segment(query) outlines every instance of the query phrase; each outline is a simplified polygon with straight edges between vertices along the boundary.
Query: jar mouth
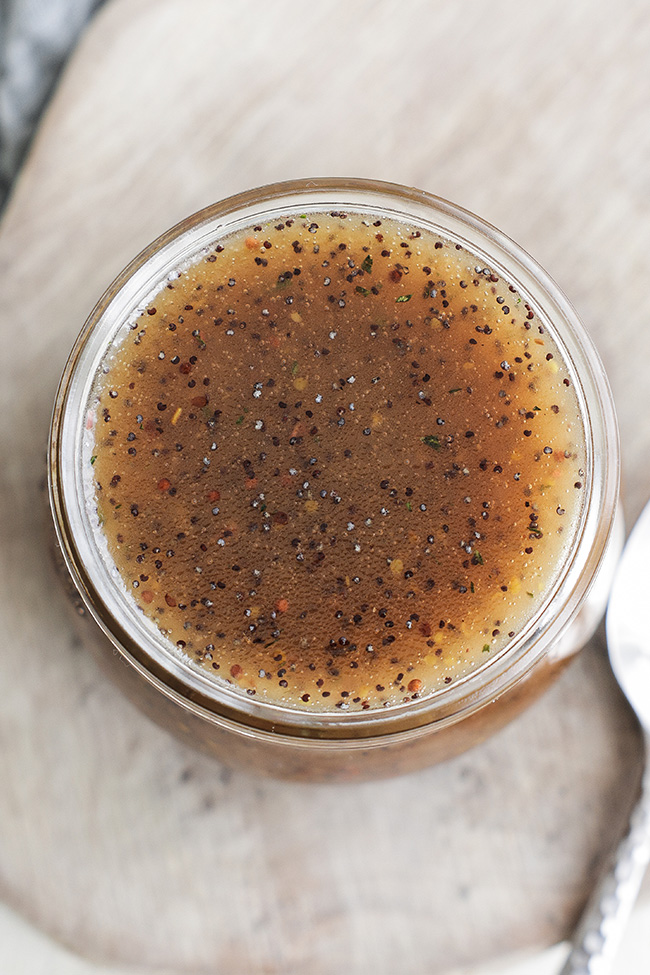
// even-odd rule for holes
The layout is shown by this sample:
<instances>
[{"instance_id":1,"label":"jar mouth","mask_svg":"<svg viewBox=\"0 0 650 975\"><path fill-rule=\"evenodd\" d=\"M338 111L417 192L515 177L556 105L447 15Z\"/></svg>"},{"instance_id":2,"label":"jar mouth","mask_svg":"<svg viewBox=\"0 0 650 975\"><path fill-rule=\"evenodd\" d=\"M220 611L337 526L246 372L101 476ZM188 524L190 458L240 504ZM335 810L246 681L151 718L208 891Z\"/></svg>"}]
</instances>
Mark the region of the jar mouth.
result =
<instances>
[{"instance_id":1,"label":"jar mouth","mask_svg":"<svg viewBox=\"0 0 650 975\"><path fill-rule=\"evenodd\" d=\"M546 272L520 247L495 228L464 209L422 191L389 183L358 179L315 179L278 183L231 197L188 217L148 246L118 277L98 303L82 329L65 368L54 407L49 446L49 488L56 529L66 563L87 608L120 653L163 693L214 722L230 721L287 735L328 738L373 737L436 723L452 722L484 705L517 682L552 646L586 599L609 541L618 494L619 470L618 434L610 390L601 362L574 309ZM386 216L437 233L459 244L513 286L532 306L564 357L578 399L585 440L586 464L585 489L574 544L539 608L518 633L495 657L451 684L420 699L364 711L313 711L244 695L174 653L152 622L146 621L132 599L130 613L100 547L88 513L89 486L80 461L84 451L84 420L95 376L108 347L133 321L176 269L194 264L218 239L252 224L307 212L343 210L357 214Z\"/></svg>"}]
</instances>

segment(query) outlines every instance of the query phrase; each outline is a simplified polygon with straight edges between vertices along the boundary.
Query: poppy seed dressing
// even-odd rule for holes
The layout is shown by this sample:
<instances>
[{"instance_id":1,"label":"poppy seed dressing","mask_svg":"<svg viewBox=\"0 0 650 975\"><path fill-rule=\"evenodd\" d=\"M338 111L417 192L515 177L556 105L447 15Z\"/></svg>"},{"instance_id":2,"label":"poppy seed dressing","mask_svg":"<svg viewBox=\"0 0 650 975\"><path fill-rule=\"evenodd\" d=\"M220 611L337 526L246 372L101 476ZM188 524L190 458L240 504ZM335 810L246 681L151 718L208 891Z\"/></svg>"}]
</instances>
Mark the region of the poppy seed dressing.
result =
<instances>
[{"instance_id":1,"label":"poppy seed dressing","mask_svg":"<svg viewBox=\"0 0 650 975\"><path fill-rule=\"evenodd\" d=\"M584 432L570 371L535 309L499 273L459 245L420 227L352 213L311 213L253 226L222 239L196 262L163 284L125 339L108 351L94 391L92 472L99 525L124 586L182 659L249 695L306 710L369 710L428 696L495 658L542 604L575 537L586 471Z\"/></svg>"}]
</instances>

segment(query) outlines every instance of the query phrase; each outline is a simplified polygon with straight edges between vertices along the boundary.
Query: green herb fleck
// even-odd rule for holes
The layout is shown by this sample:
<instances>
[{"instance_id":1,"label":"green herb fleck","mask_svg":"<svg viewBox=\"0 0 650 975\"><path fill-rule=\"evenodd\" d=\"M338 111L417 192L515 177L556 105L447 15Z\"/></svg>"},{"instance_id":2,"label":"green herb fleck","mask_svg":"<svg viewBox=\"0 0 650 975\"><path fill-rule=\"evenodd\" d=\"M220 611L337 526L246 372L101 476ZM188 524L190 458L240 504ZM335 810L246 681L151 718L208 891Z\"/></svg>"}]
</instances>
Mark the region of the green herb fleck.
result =
<instances>
[{"instance_id":1,"label":"green herb fleck","mask_svg":"<svg viewBox=\"0 0 650 975\"><path fill-rule=\"evenodd\" d=\"M534 406L533 409L535 411L541 411L541 408L538 406Z\"/></svg>"},{"instance_id":2,"label":"green herb fleck","mask_svg":"<svg viewBox=\"0 0 650 975\"><path fill-rule=\"evenodd\" d=\"M407 501L406 503L406 507L408 511L412 511L412 505L410 501Z\"/></svg>"},{"instance_id":3,"label":"green herb fleck","mask_svg":"<svg viewBox=\"0 0 650 975\"><path fill-rule=\"evenodd\" d=\"M483 565L484 564L484 560L481 554L477 551L475 551L473 556L473 560L475 564Z\"/></svg>"},{"instance_id":4,"label":"green herb fleck","mask_svg":"<svg viewBox=\"0 0 650 975\"><path fill-rule=\"evenodd\" d=\"M90 464L93 466L97 458L97 455L93 455L90 459Z\"/></svg>"},{"instance_id":5,"label":"green herb fleck","mask_svg":"<svg viewBox=\"0 0 650 975\"><path fill-rule=\"evenodd\" d=\"M291 375L295 377L298 373L299 369L299 365L297 361L294 361L291 368Z\"/></svg>"},{"instance_id":6,"label":"green herb fleck","mask_svg":"<svg viewBox=\"0 0 650 975\"><path fill-rule=\"evenodd\" d=\"M529 527L529 533L534 536L534 537L539 539L539 538L543 537L542 533L540 529L535 527Z\"/></svg>"},{"instance_id":7,"label":"green herb fleck","mask_svg":"<svg viewBox=\"0 0 650 975\"><path fill-rule=\"evenodd\" d=\"M527 591L527 595L532 598L534 598L534 596L533 592Z\"/></svg>"},{"instance_id":8,"label":"green herb fleck","mask_svg":"<svg viewBox=\"0 0 650 975\"><path fill-rule=\"evenodd\" d=\"M470 590L473 595L475 592L475 587L473 582L470 582Z\"/></svg>"},{"instance_id":9,"label":"green herb fleck","mask_svg":"<svg viewBox=\"0 0 650 975\"><path fill-rule=\"evenodd\" d=\"M236 421L236 425L240 425L243 423L244 419L244 415L243 414L239 416Z\"/></svg>"},{"instance_id":10,"label":"green herb fleck","mask_svg":"<svg viewBox=\"0 0 650 975\"><path fill-rule=\"evenodd\" d=\"M360 294L364 296L368 296L370 294L370 290L361 286L356 286L355 291L355 292Z\"/></svg>"},{"instance_id":11,"label":"green herb fleck","mask_svg":"<svg viewBox=\"0 0 650 975\"><path fill-rule=\"evenodd\" d=\"M373 260L371 256L367 255L363 261L361 265L361 269L365 272L369 274L372 272Z\"/></svg>"},{"instance_id":12,"label":"green herb fleck","mask_svg":"<svg viewBox=\"0 0 650 975\"><path fill-rule=\"evenodd\" d=\"M405 295L401 295L399 296L395 299L396 303L402 303L410 301L412 294L409 294Z\"/></svg>"},{"instance_id":13,"label":"green herb fleck","mask_svg":"<svg viewBox=\"0 0 650 975\"><path fill-rule=\"evenodd\" d=\"M490 645L488 644L484 644L483 648L483 652L485 653L490 652Z\"/></svg>"},{"instance_id":14,"label":"green herb fleck","mask_svg":"<svg viewBox=\"0 0 650 975\"><path fill-rule=\"evenodd\" d=\"M448 391L451 395L452 394L462 391L462 387L456 387L458 388L453 388Z\"/></svg>"},{"instance_id":15,"label":"green herb fleck","mask_svg":"<svg viewBox=\"0 0 650 975\"><path fill-rule=\"evenodd\" d=\"M436 450L441 449L440 441L438 436L432 435L427 435L421 438L421 440L424 444Z\"/></svg>"}]
</instances>

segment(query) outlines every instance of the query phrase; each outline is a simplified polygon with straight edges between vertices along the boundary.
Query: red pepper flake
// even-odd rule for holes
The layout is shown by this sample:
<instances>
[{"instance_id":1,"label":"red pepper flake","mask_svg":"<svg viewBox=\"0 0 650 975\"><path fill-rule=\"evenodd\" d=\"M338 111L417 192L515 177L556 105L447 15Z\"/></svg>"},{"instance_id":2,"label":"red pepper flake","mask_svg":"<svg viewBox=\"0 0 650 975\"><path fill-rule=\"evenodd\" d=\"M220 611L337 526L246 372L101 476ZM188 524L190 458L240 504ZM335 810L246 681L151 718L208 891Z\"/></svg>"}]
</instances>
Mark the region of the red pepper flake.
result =
<instances>
[{"instance_id":1,"label":"red pepper flake","mask_svg":"<svg viewBox=\"0 0 650 975\"><path fill-rule=\"evenodd\" d=\"M230 669L230 673L233 678L238 679L243 673L243 668L238 664L233 664Z\"/></svg>"},{"instance_id":2,"label":"red pepper flake","mask_svg":"<svg viewBox=\"0 0 650 975\"><path fill-rule=\"evenodd\" d=\"M162 492L168 491L171 486L171 482L166 478L162 478L158 483L157 488Z\"/></svg>"},{"instance_id":3,"label":"red pepper flake","mask_svg":"<svg viewBox=\"0 0 650 975\"><path fill-rule=\"evenodd\" d=\"M421 680L416 678L411 680L408 684L408 691L411 693L417 693L421 690L423 685Z\"/></svg>"},{"instance_id":4,"label":"red pepper flake","mask_svg":"<svg viewBox=\"0 0 650 975\"><path fill-rule=\"evenodd\" d=\"M192 365L188 362L182 362L179 367L179 372L184 375L186 375L190 373L192 369Z\"/></svg>"},{"instance_id":5,"label":"red pepper flake","mask_svg":"<svg viewBox=\"0 0 650 975\"><path fill-rule=\"evenodd\" d=\"M149 590L141 591L141 597L144 602L150 604L153 600L154 596L153 592Z\"/></svg>"},{"instance_id":6,"label":"red pepper flake","mask_svg":"<svg viewBox=\"0 0 650 975\"><path fill-rule=\"evenodd\" d=\"M211 490L207 496L208 501L212 503L220 500L220 492L217 490Z\"/></svg>"},{"instance_id":7,"label":"red pepper flake","mask_svg":"<svg viewBox=\"0 0 650 975\"><path fill-rule=\"evenodd\" d=\"M258 483L258 479L255 477L253 478L247 478L245 481L245 486L247 489L251 489L255 487Z\"/></svg>"},{"instance_id":8,"label":"red pepper flake","mask_svg":"<svg viewBox=\"0 0 650 975\"><path fill-rule=\"evenodd\" d=\"M165 600L166 604L170 607L174 607L178 604L177 603L176 599L171 595L169 593L165 594Z\"/></svg>"},{"instance_id":9,"label":"red pepper flake","mask_svg":"<svg viewBox=\"0 0 650 975\"><path fill-rule=\"evenodd\" d=\"M278 612L286 612L289 607L289 601L285 598L281 598L276 602L275 607Z\"/></svg>"},{"instance_id":10,"label":"red pepper flake","mask_svg":"<svg viewBox=\"0 0 650 975\"><path fill-rule=\"evenodd\" d=\"M206 406L208 401L206 396L196 396L191 399L191 406L198 408L202 408Z\"/></svg>"},{"instance_id":11,"label":"red pepper flake","mask_svg":"<svg viewBox=\"0 0 650 975\"><path fill-rule=\"evenodd\" d=\"M274 524L286 525L288 522L288 515L284 512L274 512L271 517Z\"/></svg>"}]
</instances>

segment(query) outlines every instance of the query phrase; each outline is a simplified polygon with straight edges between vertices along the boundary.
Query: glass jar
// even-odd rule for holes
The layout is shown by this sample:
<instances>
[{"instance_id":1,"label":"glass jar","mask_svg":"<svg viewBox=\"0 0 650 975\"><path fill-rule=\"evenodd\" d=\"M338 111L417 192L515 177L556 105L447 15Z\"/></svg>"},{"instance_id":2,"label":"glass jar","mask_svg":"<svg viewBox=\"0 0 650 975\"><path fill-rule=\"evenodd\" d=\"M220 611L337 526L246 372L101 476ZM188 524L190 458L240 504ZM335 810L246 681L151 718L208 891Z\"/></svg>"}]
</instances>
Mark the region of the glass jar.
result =
<instances>
[{"instance_id":1,"label":"glass jar","mask_svg":"<svg viewBox=\"0 0 650 975\"><path fill-rule=\"evenodd\" d=\"M89 642L119 685L146 714L190 744L204 750L233 767L296 780L364 779L407 772L453 756L495 732L531 702L550 682L591 635L603 613L623 534L618 516L619 464L617 429L609 386L595 349L572 307L547 274L520 248L500 232L459 207L415 189L364 180L317 180L277 184L235 196L193 215L155 241L126 268L99 301L80 334L65 367L54 408L49 451L50 500L61 554L83 603L107 639ZM586 442L585 492L575 541L541 606L504 650L484 665L431 696L385 709L349 712L310 712L240 695L167 648L116 584L117 571L106 558L91 519L92 478L83 459L88 454L86 423L95 378L111 343L179 267L191 265L231 232L309 212L343 211L402 220L458 243L499 274L528 301L551 334L571 374L579 402Z\"/></svg>"}]
</instances>

